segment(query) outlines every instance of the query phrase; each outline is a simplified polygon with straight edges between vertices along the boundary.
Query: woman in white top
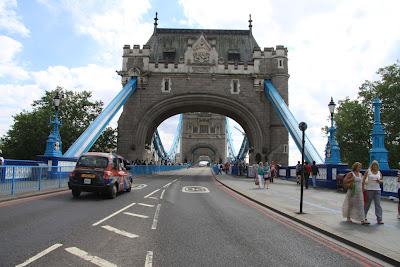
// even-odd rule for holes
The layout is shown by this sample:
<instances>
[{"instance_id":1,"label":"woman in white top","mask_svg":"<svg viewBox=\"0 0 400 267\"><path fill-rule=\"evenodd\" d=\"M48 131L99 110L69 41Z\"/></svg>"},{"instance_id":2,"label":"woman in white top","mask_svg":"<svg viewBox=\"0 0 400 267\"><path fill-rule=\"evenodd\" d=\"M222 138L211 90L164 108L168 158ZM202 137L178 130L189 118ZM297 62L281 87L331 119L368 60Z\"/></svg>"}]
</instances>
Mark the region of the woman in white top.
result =
<instances>
[{"instance_id":1,"label":"woman in white top","mask_svg":"<svg viewBox=\"0 0 400 267\"><path fill-rule=\"evenodd\" d=\"M366 201L364 209L365 213L365 217L366 217L372 201L374 201L375 207L375 214L377 218L377 224L383 224L382 217L382 208L380 204L381 193L381 189L380 184L383 183L382 173L379 170L379 164L375 159L371 164L369 168L365 173L363 177L363 183L362 181L363 190L366 190Z\"/></svg>"},{"instance_id":2,"label":"woman in white top","mask_svg":"<svg viewBox=\"0 0 400 267\"><path fill-rule=\"evenodd\" d=\"M359 221L363 224L370 224L365 219L363 204L362 185L362 175L360 172L362 164L357 162L352 165L352 172L348 173L344 179L352 181L352 187L348 189L346 195L342 208L342 214L344 218L347 218L347 222L352 222L352 219Z\"/></svg>"}]
</instances>

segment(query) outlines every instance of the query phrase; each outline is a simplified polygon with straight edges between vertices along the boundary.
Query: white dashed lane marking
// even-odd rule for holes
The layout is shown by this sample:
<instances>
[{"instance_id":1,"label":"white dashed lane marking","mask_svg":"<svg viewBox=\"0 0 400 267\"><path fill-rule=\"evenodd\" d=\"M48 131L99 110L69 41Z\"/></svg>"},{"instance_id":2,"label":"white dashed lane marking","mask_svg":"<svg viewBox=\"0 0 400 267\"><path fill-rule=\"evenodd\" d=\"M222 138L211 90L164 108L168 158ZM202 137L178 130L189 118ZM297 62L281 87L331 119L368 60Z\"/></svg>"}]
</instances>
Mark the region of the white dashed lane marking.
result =
<instances>
[{"instance_id":1,"label":"white dashed lane marking","mask_svg":"<svg viewBox=\"0 0 400 267\"><path fill-rule=\"evenodd\" d=\"M116 215L125 210L136 204L137 203L131 203L131 204L119 210L99 221L93 224L92 225L92 226L96 226L105 221Z\"/></svg>"},{"instance_id":2,"label":"white dashed lane marking","mask_svg":"<svg viewBox=\"0 0 400 267\"><path fill-rule=\"evenodd\" d=\"M139 203L138 204L138 205L148 207L153 207L155 206L151 204Z\"/></svg>"},{"instance_id":3,"label":"white dashed lane marking","mask_svg":"<svg viewBox=\"0 0 400 267\"><path fill-rule=\"evenodd\" d=\"M159 200L158 199L157 197L149 197L149 199Z\"/></svg>"},{"instance_id":4,"label":"white dashed lane marking","mask_svg":"<svg viewBox=\"0 0 400 267\"><path fill-rule=\"evenodd\" d=\"M149 194L144 197L144 198L148 198L155 193L161 190L159 189L157 189L155 190Z\"/></svg>"},{"instance_id":5,"label":"white dashed lane marking","mask_svg":"<svg viewBox=\"0 0 400 267\"><path fill-rule=\"evenodd\" d=\"M151 251L147 251L145 263L145 267L152 267L153 259L153 252Z\"/></svg>"},{"instance_id":6,"label":"white dashed lane marking","mask_svg":"<svg viewBox=\"0 0 400 267\"><path fill-rule=\"evenodd\" d=\"M164 189L161 194L160 199L163 199L164 194L166 190L167 189Z\"/></svg>"},{"instance_id":7,"label":"white dashed lane marking","mask_svg":"<svg viewBox=\"0 0 400 267\"><path fill-rule=\"evenodd\" d=\"M71 247L64 249L68 252L84 260L92 263L98 266L103 267L116 267L118 266L114 264L96 256L93 256L87 253L87 252L75 247Z\"/></svg>"},{"instance_id":8,"label":"white dashed lane marking","mask_svg":"<svg viewBox=\"0 0 400 267\"><path fill-rule=\"evenodd\" d=\"M138 235L134 234L121 230L118 229L108 225L104 225L106 226L100 226L103 228L109 231L119 234L123 236L125 236L129 238L135 238L139 237Z\"/></svg>"},{"instance_id":9,"label":"white dashed lane marking","mask_svg":"<svg viewBox=\"0 0 400 267\"><path fill-rule=\"evenodd\" d=\"M63 245L58 243L56 244L55 244L46 249L41 252L30 258L24 262L20 264L16 265L16 267L21 267L26 266L30 264L40 258L51 252L56 249L62 246Z\"/></svg>"},{"instance_id":10,"label":"white dashed lane marking","mask_svg":"<svg viewBox=\"0 0 400 267\"><path fill-rule=\"evenodd\" d=\"M161 204L158 204L157 206L153 220L152 226L151 229L155 230L157 228L158 218L161 206Z\"/></svg>"},{"instance_id":11,"label":"white dashed lane marking","mask_svg":"<svg viewBox=\"0 0 400 267\"><path fill-rule=\"evenodd\" d=\"M148 216L139 214L132 213L128 212L124 212L124 214L136 217L143 218L148 218Z\"/></svg>"}]
</instances>

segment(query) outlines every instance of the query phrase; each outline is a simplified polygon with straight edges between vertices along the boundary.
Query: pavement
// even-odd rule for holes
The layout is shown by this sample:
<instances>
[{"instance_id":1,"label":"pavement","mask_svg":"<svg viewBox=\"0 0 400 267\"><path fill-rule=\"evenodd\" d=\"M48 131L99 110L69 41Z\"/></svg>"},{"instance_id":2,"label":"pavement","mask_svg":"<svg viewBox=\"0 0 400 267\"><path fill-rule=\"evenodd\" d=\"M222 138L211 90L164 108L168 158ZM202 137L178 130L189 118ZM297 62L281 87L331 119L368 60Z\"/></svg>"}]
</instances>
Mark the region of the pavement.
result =
<instances>
[{"instance_id":1,"label":"pavement","mask_svg":"<svg viewBox=\"0 0 400 267\"><path fill-rule=\"evenodd\" d=\"M155 266L362 266L384 266L378 260L349 249L320 235L241 196L223 186L214 179L209 168L192 168L187 170L170 172L166 175L151 175L135 179L133 191L120 194L114 199L104 199L94 194L84 193L76 200L69 191L9 201L0 203L0 266L94 266Z\"/></svg>"},{"instance_id":2,"label":"pavement","mask_svg":"<svg viewBox=\"0 0 400 267\"><path fill-rule=\"evenodd\" d=\"M298 214L300 207L300 186L294 182L281 179L276 179L270 184L269 189L259 189L254 183L253 178L245 178L223 174L215 176L218 181L240 194L287 217L292 219L325 234L384 260L388 261L395 265L400 266L400 221L397 217L397 202L391 200L383 199L381 203L383 210L383 217L384 225L376 225L376 221L373 204L368 213L368 219L372 225L362 225L358 223L347 223L342 216L342 204L346 194L333 190L320 188L314 189L312 187L308 189L304 189L303 206L303 210L304 214Z\"/></svg>"}]
</instances>

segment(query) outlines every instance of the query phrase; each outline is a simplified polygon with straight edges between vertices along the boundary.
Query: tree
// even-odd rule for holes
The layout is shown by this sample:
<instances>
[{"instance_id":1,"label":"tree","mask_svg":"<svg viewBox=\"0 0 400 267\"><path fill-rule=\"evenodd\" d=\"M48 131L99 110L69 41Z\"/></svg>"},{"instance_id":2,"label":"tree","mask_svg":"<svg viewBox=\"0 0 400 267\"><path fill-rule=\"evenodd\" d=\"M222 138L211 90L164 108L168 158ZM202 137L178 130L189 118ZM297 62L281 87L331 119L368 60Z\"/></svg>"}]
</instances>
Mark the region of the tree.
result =
<instances>
[{"instance_id":1,"label":"tree","mask_svg":"<svg viewBox=\"0 0 400 267\"><path fill-rule=\"evenodd\" d=\"M92 93L88 91L76 92L65 90L59 86L57 89L52 91L46 91L44 96L32 103L32 111L24 111L14 116L14 122L5 136L1 137L0 147L5 157L17 159L35 159L35 156L43 154L45 147L47 138L50 132L51 126L48 121L54 115L54 111L52 101L58 89L64 97L61 102L59 113L59 117L62 122L60 129L62 140L63 152L65 152L99 114L102 110L103 102L90 100ZM116 148L116 129L109 127L104 132L97 141L92 148L93 151L108 151Z\"/></svg>"},{"instance_id":2,"label":"tree","mask_svg":"<svg viewBox=\"0 0 400 267\"><path fill-rule=\"evenodd\" d=\"M365 167L369 162L370 137L369 132L372 126L372 121L371 123L372 116L370 110L360 102L356 100L345 99L339 106L336 113L335 118L337 129L337 135L336 135L341 151L341 161L350 164L350 165L357 161L361 162Z\"/></svg>"},{"instance_id":3,"label":"tree","mask_svg":"<svg viewBox=\"0 0 400 267\"><path fill-rule=\"evenodd\" d=\"M386 134L385 141L385 146L389 153L389 166L396 168L397 164L400 160L400 151L399 147L400 141L400 68L399 61L395 64L379 69L377 73L381 78L376 81L365 81L359 89L358 100L351 101L347 99L339 106L336 118L336 122L338 129L338 141L341 149L343 161L350 163L356 161L360 161L364 164L369 164L369 150L371 146L370 133L371 135L373 119L372 101L376 96L382 100L381 115L381 120ZM362 150L359 146L363 146Z\"/></svg>"}]
</instances>

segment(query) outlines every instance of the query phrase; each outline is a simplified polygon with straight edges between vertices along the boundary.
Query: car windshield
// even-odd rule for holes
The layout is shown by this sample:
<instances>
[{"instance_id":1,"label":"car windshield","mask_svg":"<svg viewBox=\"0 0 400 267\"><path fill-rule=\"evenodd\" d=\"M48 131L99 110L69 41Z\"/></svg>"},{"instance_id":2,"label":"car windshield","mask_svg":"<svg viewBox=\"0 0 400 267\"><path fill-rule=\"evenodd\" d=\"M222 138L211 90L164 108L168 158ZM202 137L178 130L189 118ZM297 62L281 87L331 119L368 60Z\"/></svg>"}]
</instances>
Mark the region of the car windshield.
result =
<instances>
[{"instance_id":1,"label":"car windshield","mask_svg":"<svg viewBox=\"0 0 400 267\"><path fill-rule=\"evenodd\" d=\"M96 156L81 156L78 161L76 166L79 167L89 167L102 168L106 168L108 164L108 158L104 157Z\"/></svg>"}]
</instances>

